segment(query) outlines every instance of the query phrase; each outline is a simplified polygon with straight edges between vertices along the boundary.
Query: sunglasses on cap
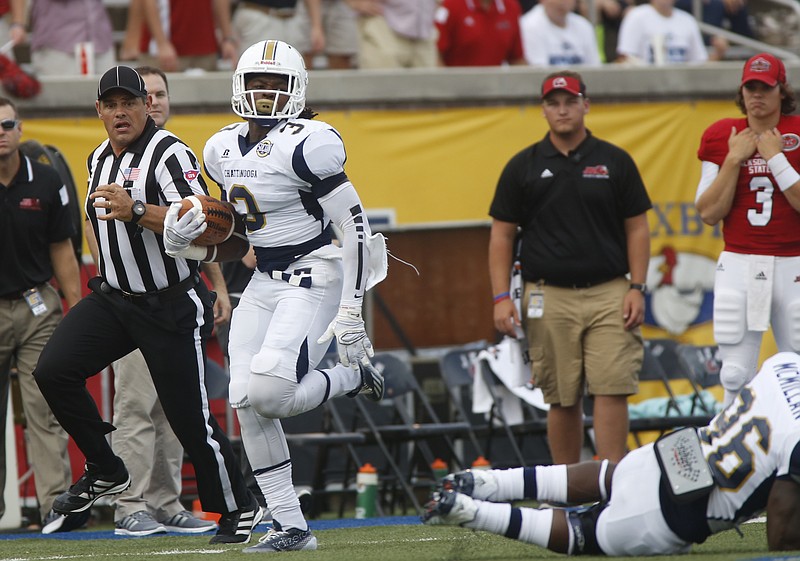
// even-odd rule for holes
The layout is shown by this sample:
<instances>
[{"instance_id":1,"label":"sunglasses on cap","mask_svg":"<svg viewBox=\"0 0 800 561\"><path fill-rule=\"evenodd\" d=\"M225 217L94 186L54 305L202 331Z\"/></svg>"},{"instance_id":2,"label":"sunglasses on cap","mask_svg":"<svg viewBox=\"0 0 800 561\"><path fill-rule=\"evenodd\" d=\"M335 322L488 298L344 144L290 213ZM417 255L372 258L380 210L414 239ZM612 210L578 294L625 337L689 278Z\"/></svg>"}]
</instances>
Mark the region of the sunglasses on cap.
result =
<instances>
[{"instance_id":1,"label":"sunglasses on cap","mask_svg":"<svg viewBox=\"0 0 800 561\"><path fill-rule=\"evenodd\" d=\"M19 124L19 120L9 119L5 119L0 122L0 126L3 130L8 131L13 130Z\"/></svg>"}]
</instances>

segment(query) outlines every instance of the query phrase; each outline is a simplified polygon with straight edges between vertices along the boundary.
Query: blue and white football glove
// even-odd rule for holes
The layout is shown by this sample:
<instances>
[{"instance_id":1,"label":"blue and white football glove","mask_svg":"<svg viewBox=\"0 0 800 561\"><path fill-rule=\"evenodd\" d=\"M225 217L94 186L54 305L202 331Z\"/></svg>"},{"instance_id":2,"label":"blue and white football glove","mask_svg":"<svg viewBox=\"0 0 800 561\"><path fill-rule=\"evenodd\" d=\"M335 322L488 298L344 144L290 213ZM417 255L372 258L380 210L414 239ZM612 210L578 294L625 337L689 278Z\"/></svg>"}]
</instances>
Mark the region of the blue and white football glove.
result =
<instances>
[{"instance_id":1,"label":"blue and white football glove","mask_svg":"<svg viewBox=\"0 0 800 561\"><path fill-rule=\"evenodd\" d=\"M207 227L204 214L196 207L189 209L182 217L178 218L178 214L182 207L182 202L173 202L169 208L164 219L164 230L163 235L165 251L171 257L190 257L185 254L190 248L191 243L205 231Z\"/></svg>"},{"instance_id":2,"label":"blue and white football glove","mask_svg":"<svg viewBox=\"0 0 800 561\"><path fill-rule=\"evenodd\" d=\"M335 337L337 342L337 349L341 363L355 368L359 362L369 363L369 357L374 356L373 346L366 332L360 309L342 306L334 319L329 325L324 334L318 339L317 343L323 343Z\"/></svg>"}]
</instances>

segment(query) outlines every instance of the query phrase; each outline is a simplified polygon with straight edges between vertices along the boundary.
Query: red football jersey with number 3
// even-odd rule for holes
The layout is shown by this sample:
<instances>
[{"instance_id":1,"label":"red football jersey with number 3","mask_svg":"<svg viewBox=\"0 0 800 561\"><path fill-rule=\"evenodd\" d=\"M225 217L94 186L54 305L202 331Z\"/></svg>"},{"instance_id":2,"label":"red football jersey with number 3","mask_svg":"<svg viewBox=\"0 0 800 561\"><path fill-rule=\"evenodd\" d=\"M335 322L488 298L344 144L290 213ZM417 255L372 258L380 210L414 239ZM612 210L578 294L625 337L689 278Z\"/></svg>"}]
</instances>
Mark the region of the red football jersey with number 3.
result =
<instances>
[{"instance_id":1,"label":"red football jersey with number 3","mask_svg":"<svg viewBox=\"0 0 800 561\"><path fill-rule=\"evenodd\" d=\"M782 256L800 256L800 214L794 210L778 187L764 159L756 152L742 164L737 183L735 196L730 212L723 220L723 238L725 242L725 250L737 253ZM728 139L733 126L738 132L747 127L746 118L720 120L708 127L703 135L698 153L699 160L715 163L721 166L728 152ZM782 115L777 127L783 137L785 154L789 162L796 170L800 171L800 116Z\"/></svg>"}]
</instances>

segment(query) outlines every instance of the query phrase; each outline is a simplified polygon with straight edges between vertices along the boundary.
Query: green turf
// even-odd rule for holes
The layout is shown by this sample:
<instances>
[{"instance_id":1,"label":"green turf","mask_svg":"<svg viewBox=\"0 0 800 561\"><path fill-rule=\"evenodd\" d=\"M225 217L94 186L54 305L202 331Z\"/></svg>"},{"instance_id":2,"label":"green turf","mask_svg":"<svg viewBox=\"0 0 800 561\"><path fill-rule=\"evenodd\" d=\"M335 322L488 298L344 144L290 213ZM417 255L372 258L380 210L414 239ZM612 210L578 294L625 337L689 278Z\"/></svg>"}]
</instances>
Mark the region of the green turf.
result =
<instances>
[{"instance_id":1,"label":"green turf","mask_svg":"<svg viewBox=\"0 0 800 561\"><path fill-rule=\"evenodd\" d=\"M485 560L497 561L543 559L563 557L540 548L485 533L450 527L412 526L367 527L314 532L321 544L318 551L282 554L280 558L330 561L462 561ZM27 561L52 560L106 561L111 560L151 560L178 561L191 560L220 561L255 558L241 554L242 546L212 546L208 544L209 535L189 537L172 536L117 540L80 540L28 538L11 540L0 540L0 559L15 559ZM705 544L695 547L692 553L678 559L690 561L730 561L750 559L767 555L764 523L755 523L742 526L744 538L731 531L711 537ZM675 560L674 556L647 557L652 561ZM585 561L597 561L609 557L581 557ZM798 560L800 555L780 554Z\"/></svg>"}]
</instances>

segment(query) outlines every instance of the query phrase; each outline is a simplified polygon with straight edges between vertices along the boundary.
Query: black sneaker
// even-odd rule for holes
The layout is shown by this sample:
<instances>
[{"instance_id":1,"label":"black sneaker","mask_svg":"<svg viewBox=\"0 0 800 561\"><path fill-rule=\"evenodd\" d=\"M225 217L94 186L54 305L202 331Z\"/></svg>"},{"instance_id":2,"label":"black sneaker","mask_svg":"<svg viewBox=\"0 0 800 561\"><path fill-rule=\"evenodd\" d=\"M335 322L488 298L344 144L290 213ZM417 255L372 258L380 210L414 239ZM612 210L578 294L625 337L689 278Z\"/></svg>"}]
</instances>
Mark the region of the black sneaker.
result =
<instances>
[{"instance_id":1,"label":"black sneaker","mask_svg":"<svg viewBox=\"0 0 800 561\"><path fill-rule=\"evenodd\" d=\"M255 528L261 521L264 515L264 509L254 500L252 505L234 512L223 515L220 519L218 523L219 528L215 536L211 538L209 543L213 544L222 543L248 543Z\"/></svg>"},{"instance_id":2,"label":"black sneaker","mask_svg":"<svg viewBox=\"0 0 800 561\"><path fill-rule=\"evenodd\" d=\"M84 510L84 511L66 515L57 513L51 509L44 519L41 534L48 534L62 532L66 532L80 528L85 527L90 517L91 513L89 509Z\"/></svg>"},{"instance_id":3,"label":"black sneaker","mask_svg":"<svg viewBox=\"0 0 800 561\"><path fill-rule=\"evenodd\" d=\"M131 482L128 472L121 461L116 472L112 474L101 474L97 465L87 462L85 466L85 471L81 478L66 491L55 499L52 509L59 514L68 514L82 512L90 508L100 497L113 495L121 493L129 487Z\"/></svg>"},{"instance_id":4,"label":"black sneaker","mask_svg":"<svg viewBox=\"0 0 800 561\"><path fill-rule=\"evenodd\" d=\"M381 373L370 363L366 363L358 362L361 376L361 384L354 390L345 395L352 398L361 395L372 401L378 402L384 397L384 379Z\"/></svg>"}]
</instances>

